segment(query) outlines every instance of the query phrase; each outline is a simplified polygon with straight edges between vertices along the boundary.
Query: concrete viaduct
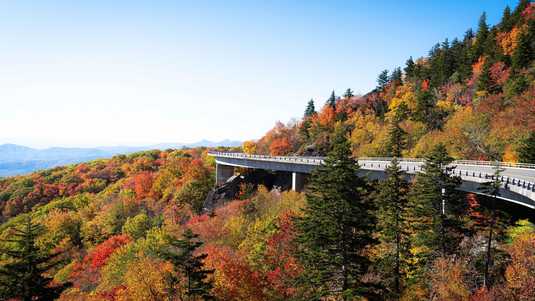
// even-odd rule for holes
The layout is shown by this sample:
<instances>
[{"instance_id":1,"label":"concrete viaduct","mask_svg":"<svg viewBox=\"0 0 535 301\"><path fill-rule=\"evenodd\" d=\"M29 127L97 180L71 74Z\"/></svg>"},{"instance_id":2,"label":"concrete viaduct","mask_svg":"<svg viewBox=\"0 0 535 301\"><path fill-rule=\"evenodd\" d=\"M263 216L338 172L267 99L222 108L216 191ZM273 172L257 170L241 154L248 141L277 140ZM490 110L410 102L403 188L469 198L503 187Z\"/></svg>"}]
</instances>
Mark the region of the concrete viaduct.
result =
<instances>
[{"instance_id":1,"label":"concrete viaduct","mask_svg":"<svg viewBox=\"0 0 535 301\"><path fill-rule=\"evenodd\" d=\"M251 155L240 153L218 152L209 152L209 155L214 157L216 162L216 184L221 185L234 175L234 167L253 169L261 169L265 170L292 173L292 189L298 191L303 189L306 175L311 173L313 169L323 163L323 157L276 156L256 155ZM535 164L511 163L500 162L500 167L504 169L502 176L503 185L500 191L500 199L522 205L535 210ZM455 175L460 176L463 181L459 189L463 191L483 194L479 188L481 183L490 181L494 173L494 163L486 161L458 160L453 163ZM358 162L360 166L360 175L373 179L383 179L385 175L385 169L390 164L391 158L359 158ZM399 158L401 168L409 175L422 171L424 160L420 159Z\"/></svg>"}]
</instances>

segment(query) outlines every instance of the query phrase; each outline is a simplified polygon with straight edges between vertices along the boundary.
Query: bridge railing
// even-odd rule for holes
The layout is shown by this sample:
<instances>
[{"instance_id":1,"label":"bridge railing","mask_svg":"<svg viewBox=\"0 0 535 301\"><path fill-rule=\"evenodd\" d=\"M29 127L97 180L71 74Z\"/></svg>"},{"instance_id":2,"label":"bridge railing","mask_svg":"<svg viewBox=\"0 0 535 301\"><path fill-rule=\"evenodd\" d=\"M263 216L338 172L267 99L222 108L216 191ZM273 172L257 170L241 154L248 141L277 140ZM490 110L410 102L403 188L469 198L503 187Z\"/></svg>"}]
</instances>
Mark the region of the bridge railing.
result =
<instances>
[{"instance_id":1,"label":"bridge railing","mask_svg":"<svg viewBox=\"0 0 535 301\"><path fill-rule=\"evenodd\" d=\"M270 161L276 161L292 163L298 163L311 164L318 165L322 163L324 158L322 157L311 157L289 156L274 156L266 155L246 154L242 153L220 152L214 152L210 151L208 155L217 156L231 158L250 159Z\"/></svg>"},{"instance_id":2,"label":"bridge railing","mask_svg":"<svg viewBox=\"0 0 535 301\"><path fill-rule=\"evenodd\" d=\"M310 163L321 163L324 159L324 157L313 157L291 156L278 156L262 155L226 152L211 152L209 154L217 156L241 158L247 158L273 160L287 162ZM456 160L451 164L458 165L466 165L493 166L516 168L522 168L535 169L535 164L523 163L500 162L490 161L466 160ZM393 157L359 157L358 161L391 161ZM418 158L399 158L399 162L424 163L426 159Z\"/></svg>"},{"instance_id":3,"label":"bridge railing","mask_svg":"<svg viewBox=\"0 0 535 301\"><path fill-rule=\"evenodd\" d=\"M530 191L535 192L535 183L521 179L500 175L501 186L506 189L510 189L510 186L513 186ZM462 178L476 178L481 179L481 182L487 182L495 180L495 175L493 174L484 173L480 172L456 169L451 174L459 176Z\"/></svg>"}]
</instances>

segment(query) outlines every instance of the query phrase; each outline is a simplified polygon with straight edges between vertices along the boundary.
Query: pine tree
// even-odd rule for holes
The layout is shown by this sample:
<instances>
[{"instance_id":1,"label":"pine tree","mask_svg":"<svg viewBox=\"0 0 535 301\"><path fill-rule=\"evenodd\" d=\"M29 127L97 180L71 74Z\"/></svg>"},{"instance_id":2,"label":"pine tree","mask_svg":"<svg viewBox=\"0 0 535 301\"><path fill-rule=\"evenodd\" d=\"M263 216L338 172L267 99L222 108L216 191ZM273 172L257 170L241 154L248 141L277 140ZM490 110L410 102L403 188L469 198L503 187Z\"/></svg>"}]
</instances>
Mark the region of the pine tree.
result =
<instances>
[{"instance_id":1,"label":"pine tree","mask_svg":"<svg viewBox=\"0 0 535 301\"><path fill-rule=\"evenodd\" d=\"M519 161L523 163L528 163L535 164L535 131L531 131L528 137L522 142L521 146L518 151L519 157Z\"/></svg>"},{"instance_id":2,"label":"pine tree","mask_svg":"<svg viewBox=\"0 0 535 301\"><path fill-rule=\"evenodd\" d=\"M378 85L377 89L381 91L385 88L389 81L388 70L383 70L379 75L377 81Z\"/></svg>"},{"instance_id":3,"label":"pine tree","mask_svg":"<svg viewBox=\"0 0 535 301\"><path fill-rule=\"evenodd\" d=\"M444 145L439 143L427 156L422 172L417 174L410 194L407 215L408 222L411 233L411 246L420 252L416 256L418 265L413 267L415 275L421 276L424 267L433 255L444 255L452 253L457 247L461 236L463 217L466 209L466 205L456 188L461 184L460 178L450 175L454 169L450 164L454 161L448 154Z\"/></svg>"},{"instance_id":4,"label":"pine tree","mask_svg":"<svg viewBox=\"0 0 535 301\"><path fill-rule=\"evenodd\" d=\"M484 12L480 17L478 26L478 30L476 34L476 40L474 44L472 59L474 61L476 61L480 56L484 54L484 49L489 32L489 28L487 23L486 20L486 13Z\"/></svg>"},{"instance_id":5,"label":"pine tree","mask_svg":"<svg viewBox=\"0 0 535 301\"><path fill-rule=\"evenodd\" d=\"M328 105L332 107L332 108L336 108L336 103L337 99L335 93L335 91L333 90L330 97L329 98L326 103Z\"/></svg>"},{"instance_id":6,"label":"pine tree","mask_svg":"<svg viewBox=\"0 0 535 301\"><path fill-rule=\"evenodd\" d=\"M414 113L412 117L414 120L422 122L426 125L428 129L439 129L442 125L443 119L442 121L443 116L441 116L435 106L436 100L435 95L428 90L419 90L416 95L416 107Z\"/></svg>"},{"instance_id":7,"label":"pine tree","mask_svg":"<svg viewBox=\"0 0 535 301\"><path fill-rule=\"evenodd\" d=\"M503 60L504 55L502 49L498 44L496 39L497 39L498 32L499 32L497 27L493 27L490 31L485 42L484 48L484 52L488 58L488 60L493 62L499 60Z\"/></svg>"},{"instance_id":8,"label":"pine tree","mask_svg":"<svg viewBox=\"0 0 535 301\"><path fill-rule=\"evenodd\" d=\"M507 32L511 30L513 26L511 12L511 10L509 6L506 6L503 13L502 18L500 25L500 29L504 32Z\"/></svg>"},{"instance_id":9,"label":"pine tree","mask_svg":"<svg viewBox=\"0 0 535 301\"><path fill-rule=\"evenodd\" d=\"M61 262L56 259L61 253L51 254L46 254L39 250L35 244L37 237L42 229L40 225L36 224L28 217L25 221L21 229L14 228L10 239L3 241L14 244L14 248L10 248L0 249L0 253L8 259L5 262L0 268L0 284L3 288L1 293L3 298L8 299L19 299L24 301L39 300L53 300L59 297L61 293L71 284L67 284L51 286L53 279L43 275Z\"/></svg>"},{"instance_id":10,"label":"pine tree","mask_svg":"<svg viewBox=\"0 0 535 301\"><path fill-rule=\"evenodd\" d=\"M535 45L532 44L535 38L535 20L531 20L528 24L528 30L520 35L517 46L514 51L512 57L512 66L515 71L528 67L529 63L535 58Z\"/></svg>"},{"instance_id":11,"label":"pine tree","mask_svg":"<svg viewBox=\"0 0 535 301\"><path fill-rule=\"evenodd\" d=\"M162 252L162 257L171 262L174 266L176 270L183 278L176 275L172 277L172 282L174 287L181 286L183 289L183 294L190 300L213 300L211 293L213 283L207 278L215 271L204 268L204 261L208 254L203 254L195 255L196 250L204 244L198 239L198 235L194 234L189 228L183 233L183 239L170 238L169 244L170 249Z\"/></svg>"},{"instance_id":12,"label":"pine tree","mask_svg":"<svg viewBox=\"0 0 535 301\"><path fill-rule=\"evenodd\" d=\"M400 127L398 120L394 120L390 125L388 133L389 139L386 147L388 156L400 158L402 155L402 151L406 146L407 133Z\"/></svg>"},{"instance_id":13,"label":"pine tree","mask_svg":"<svg viewBox=\"0 0 535 301\"><path fill-rule=\"evenodd\" d=\"M398 67L393 70L391 75L390 77L390 81L398 85L401 84L402 84L402 72L400 67Z\"/></svg>"},{"instance_id":14,"label":"pine tree","mask_svg":"<svg viewBox=\"0 0 535 301\"><path fill-rule=\"evenodd\" d=\"M343 96L344 96L344 98L348 99L354 96L354 93L353 92L349 87L345 92Z\"/></svg>"},{"instance_id":15,"label":"pine tree","mask_svg":"<svg viewBox=\"0 0 535 301\"><path fill-rule=\"evenodd\" d=\"M361 293L364 287L360 277L367 271L369 261L363 253L363 249L373 242L371 235L372 229L375 222L371 210L371 203L367 199L366 191L367 183L361 178L357 176L358 164L351 156L350 145L342 128L338 128L335 134L333 147L325 160L324 164L320 166L312 173L309 186L306 195L307 204L303 211L303 216L295 220L298 231L296 240L299 246L298 257L305 269L303 278L309 289L309 299L317 299L321 297L345 298Z\"/></svg>"},{"instance_id":16,"label":"pine tree","mask_svg":"<svg viewBox=\"0 0 535 301\"><path fill-rule=\"evenodd\" d=\"M477 84L476 85L477 91L484 91L491 92L491 86L490 67L491 63L487 59L484 64L480 74L477 80Z\"/></svg>"},{"instance_id":17,"label":"pine tree","mask_svg":"<svg viewBox=\"0 0 535 301\"><path fill-rule=\"evenodd\" d=\"M406 66L404 69L404 73L405 71L406 78L412 79L415 75L415 64L411 55L410 57L406 62Z\"/></svg>"},{"instance_id":18,"label":"pine tree","mask_svg":"<svg viewBox=\"0 0 535 301\"><path fill-rule=\"evenodd\" d=\"M470 76L472 71L472 67L468 51L466 46L467 42L462 42L455 38L452 42L451 47L451 52L450 56L453 66L453 72L449 79L450 80L455 83L461 83Z\"/></svg>"},{"instance_id":19,"label":"pine tree","mask_svg":"<svg viewBox=\"0 0 535 301\"><path fill-rule=\"evenodd\" d=\"M307 104L307 105L304 116L306 117L310 117L316 114L315 107L313 99L311 99Z\"/></svg>"},{"instance_id":20,"label":"pine tree","mask_svg":"<svg viewBox=\"0 0 535 301\"><path fill-rule=\"evenodd\" d=\"M394 157L386 171L387 176L386 181L381 183L380 190L377 199L378 208L377 215L377 224L379 241L389 249L389 253L383 257L384 264L382 264L384 271L384 278L390 280L390 274L393 278L393 284L387 285L391 287L398 298L401 291L402 267L409 257L408 246L408 233L404 230L407 226L405 222L405 215L407 208L407 198L409 187L408 183L405 179L406 175L402 170L396 157Z\"/></svg>"}]
</instances>

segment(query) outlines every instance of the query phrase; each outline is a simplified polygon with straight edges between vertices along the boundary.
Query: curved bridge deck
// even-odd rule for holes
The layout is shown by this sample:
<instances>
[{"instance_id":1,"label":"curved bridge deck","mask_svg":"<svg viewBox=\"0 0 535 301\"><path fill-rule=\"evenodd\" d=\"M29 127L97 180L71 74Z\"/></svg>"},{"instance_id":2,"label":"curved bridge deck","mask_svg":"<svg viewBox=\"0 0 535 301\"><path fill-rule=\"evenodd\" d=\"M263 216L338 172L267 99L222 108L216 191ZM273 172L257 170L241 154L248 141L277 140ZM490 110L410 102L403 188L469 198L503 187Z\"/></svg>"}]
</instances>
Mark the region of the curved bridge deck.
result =
<instances>
[{"instance_id":1,"label":"curved bridge deck","mask_svg":"<svg viewBox=\"0 0 535 301\"><path fill-rule=\"evenodd\" d=\"M219 182L226 180L233 172L233 167L238 167L289 172L293 174L293 181L299 181L299 174L309 174L316 167L323 163L324 157L275 156L257 155L251 155L240 153L216 152L210 152L209 155L214 157L218 168L217 177ZM535 210L535 164L509 163L500 162L499 166L503 169L501 179L503 183L500 199L520 204ZM463 182L460 190L482 194L479 188L480 184L492 180L494 172L494 162L485 161L457 160L451 164L455 166L454 173L462 178ZM359 158L358 160L362 173L372 178L382 178L392 158ZM423 159L399 158L401 168L409 174L415 174L421 171L425 161Z\"/></svg>"}]
</instances>

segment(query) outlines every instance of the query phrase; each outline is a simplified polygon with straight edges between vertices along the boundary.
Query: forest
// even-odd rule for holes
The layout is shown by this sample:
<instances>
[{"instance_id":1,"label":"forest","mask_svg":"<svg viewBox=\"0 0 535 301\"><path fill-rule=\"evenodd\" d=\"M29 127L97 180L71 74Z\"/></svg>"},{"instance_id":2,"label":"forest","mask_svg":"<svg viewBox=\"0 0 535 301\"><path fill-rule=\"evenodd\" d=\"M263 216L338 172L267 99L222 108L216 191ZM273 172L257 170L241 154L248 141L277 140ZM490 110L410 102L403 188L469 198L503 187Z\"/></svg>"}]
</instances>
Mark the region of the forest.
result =
<instances>
[{"instance_id":1,"label":"forest","mask_svg":"<svg viewBox=\"0 0 535 301\"><path fill-rule=\"evenodd\" d=\"M153 150L38 171L28 175L0 178L0 300L371 300L535 300L535 227L533 220L519 219L498 208L501 169L495 168L496 176L482 186L487 197L459 192L460 179L451 173L453 159L472 159L535 163L535 4L522 0L514 9L505 8L501 23L489 26L483 13L476 31L468 30L462 39L447 40L433 47L427 57L407 60L406 67L380 73L377 89L363 96L355 96L349 88L340 98L334 92L318 111L310 100L302 119L285 124L280 123L258 140L244 142L242 147L218 150L277 155L326 155L325 163L314 171L304 192L284 191L270 187L242 183L236 196L209 210L205 206L206 195L214 188L215 161L206 148ZM393 158L385 181L380 182L357 176L357 157L388 156ZM409 179L399 167L397 157L425 157L424 171Z\"/></svg>"}]
</instances>

